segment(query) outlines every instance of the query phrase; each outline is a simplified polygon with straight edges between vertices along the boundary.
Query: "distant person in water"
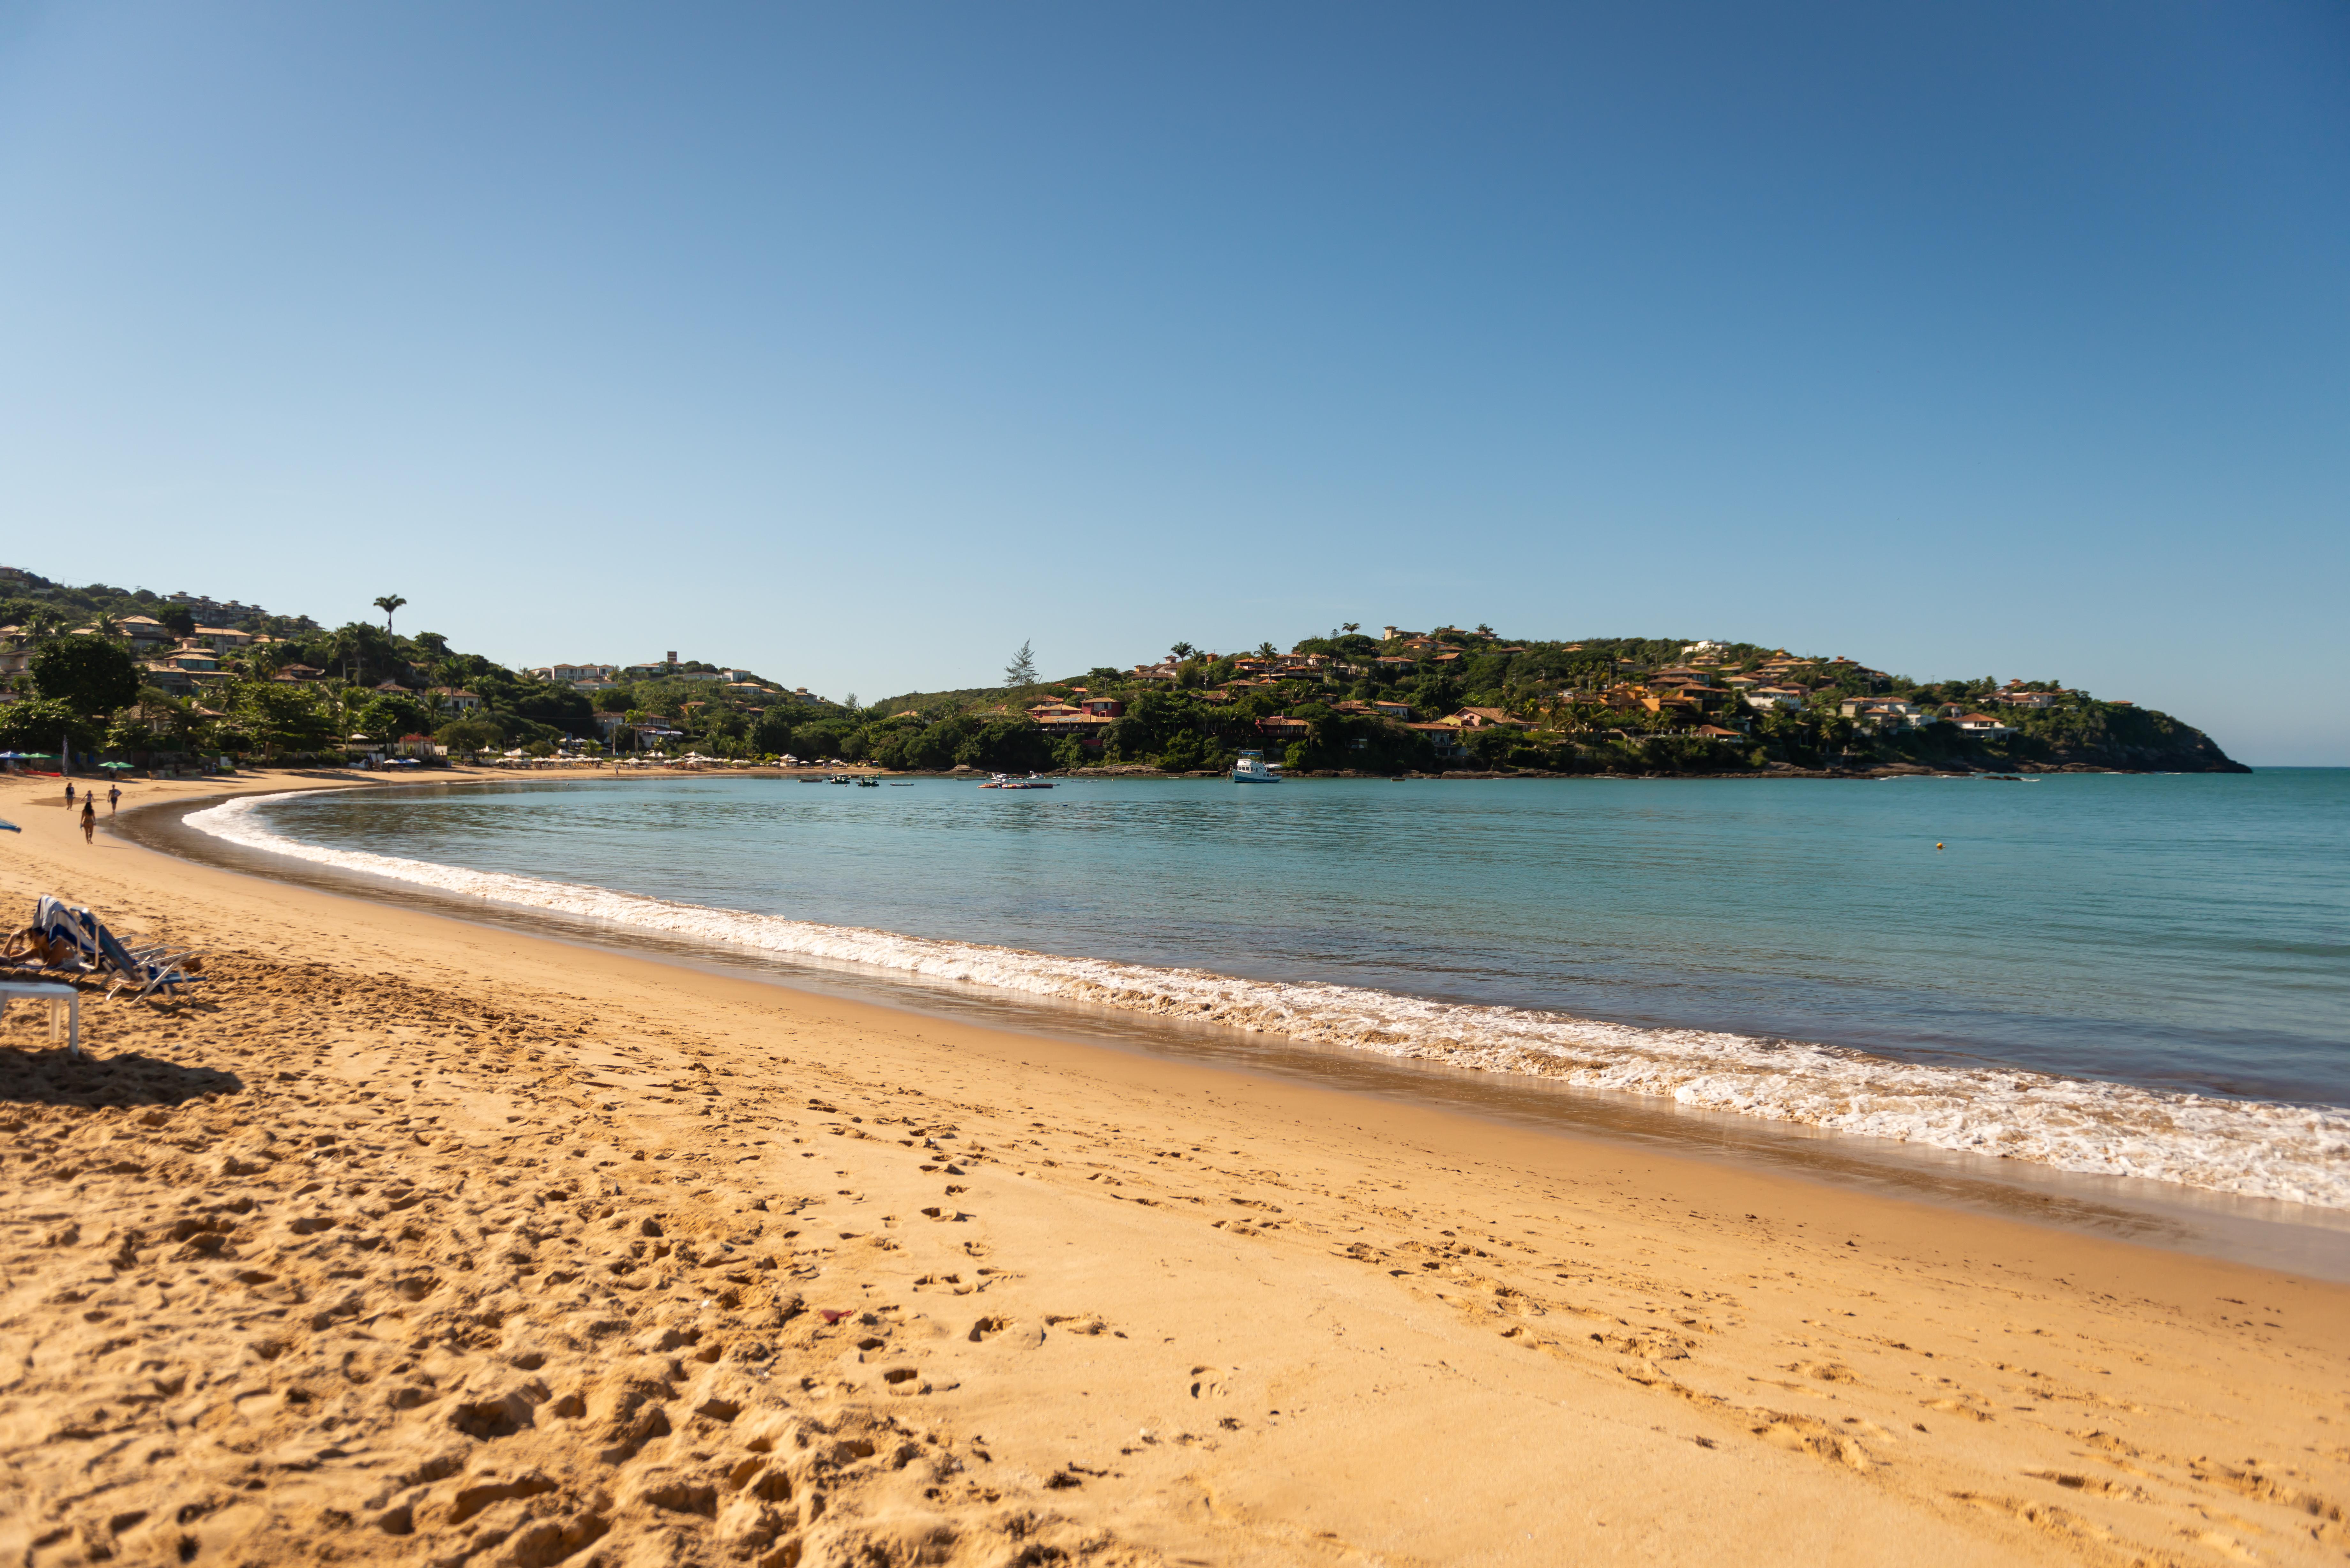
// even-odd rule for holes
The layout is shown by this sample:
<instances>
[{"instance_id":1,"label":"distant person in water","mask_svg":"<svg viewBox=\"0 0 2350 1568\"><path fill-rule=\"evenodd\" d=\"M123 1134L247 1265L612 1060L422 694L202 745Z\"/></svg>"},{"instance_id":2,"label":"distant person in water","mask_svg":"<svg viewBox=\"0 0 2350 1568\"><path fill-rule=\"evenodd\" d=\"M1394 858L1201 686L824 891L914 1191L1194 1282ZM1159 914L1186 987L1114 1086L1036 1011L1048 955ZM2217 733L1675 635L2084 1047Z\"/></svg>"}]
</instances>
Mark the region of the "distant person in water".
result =
<instances>
[{"instance_id":1,"label":"distant person in water","mask_svg":"<svg viewBox=\"0 0 2350 1568\"><path fill-rule=\"evenodd\" d=\"M86 841L94 844L94 835L96 824L95 801L95 793L87 793L84 797L80 824Z\"/></svg>"}]
</instances>

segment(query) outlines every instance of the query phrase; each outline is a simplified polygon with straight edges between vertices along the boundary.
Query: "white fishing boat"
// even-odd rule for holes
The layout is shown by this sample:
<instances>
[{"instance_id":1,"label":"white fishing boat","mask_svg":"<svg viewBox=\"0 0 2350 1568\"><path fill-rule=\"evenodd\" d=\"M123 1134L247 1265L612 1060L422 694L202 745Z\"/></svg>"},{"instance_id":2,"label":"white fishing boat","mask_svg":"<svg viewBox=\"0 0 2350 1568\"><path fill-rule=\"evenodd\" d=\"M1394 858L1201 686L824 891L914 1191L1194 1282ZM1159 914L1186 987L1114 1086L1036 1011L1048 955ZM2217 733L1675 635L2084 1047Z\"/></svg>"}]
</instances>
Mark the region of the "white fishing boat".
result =
<instances>
[{"instance_id":1,"label":"white fishing boat","mask_svg":"<svg viewBox=\"0 0 2350 1568\"><path fill-rule=\"evenodd\" d=\"M978 786L983 789L1021 790L1031 789L1052 789L1055 783L1032 772L1026 778L1018 778L999 773L993 775L989 781Z\"/></svg>"},{"instance_id":2,"label":"white fishing boat","mask_svg":"<svg viewBox=\"0 0 2350 1568\"><path fill-rule=\"evenodd\" d=\"M1240 753L1232 771L1232 780L1237 784L1279 783L1283 777L1280 764L1266 763L1261 751L1248 750Z\"/></svg>"}]
</instances>

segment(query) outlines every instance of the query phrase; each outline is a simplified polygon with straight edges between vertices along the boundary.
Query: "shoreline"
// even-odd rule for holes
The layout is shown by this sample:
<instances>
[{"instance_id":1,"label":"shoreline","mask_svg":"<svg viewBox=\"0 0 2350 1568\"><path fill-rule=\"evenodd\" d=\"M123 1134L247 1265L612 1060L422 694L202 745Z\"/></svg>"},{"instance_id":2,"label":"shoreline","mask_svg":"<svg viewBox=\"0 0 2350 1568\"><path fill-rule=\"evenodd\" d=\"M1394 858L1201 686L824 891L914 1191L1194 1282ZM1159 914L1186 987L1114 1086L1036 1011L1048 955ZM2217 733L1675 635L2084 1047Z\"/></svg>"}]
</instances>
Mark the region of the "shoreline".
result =
<instances>
[{"instance_id":1,"label":"shoreline","mask_svg":"<svg viewBox=\"0 0 2350 1568\"><path fill-rule=\"evenodd\" d=\"M1655 1138L1734 1144L1787 1165L1862 1169L1897 1188L2012 1189L2016 1201L2128 1211L2199 1250L2341 1276L2350 1266L2350 1209L2291 1196L2329 1179L2322 1148L2267 1157L2269 1190L2194 1178L2258 1147L2272 1124L2319 1139L2343 1118L2339 1106L2185 1095L2113 1080L2062 1078L2017 1067L1965 1069L1801 1043L1423 999L1406 992L1309 985L796 921L605 889L306 845L258 826L191 828L176 821L167 833L130 829L150 845L208 863L477 919L491 915L529 929L696 962L745 966L789 986L827 977L831 986L921 1012L956 1012L1030 1030L1091 1035L1241 1064L1283 1056L1301 1076L1365 1075L1397 1093L1414 1075L1378 1072L1374 1061L1487 1079L1503 1115ZM1942 1127L1975 1079L1993 1080L2005 1096L1997 1111ZM1756 1103L1741 1073L1793 1095ZM1559 1093L1586 1091L1589 1106L1562 1112ZM1905 1133L1875 1131L1887 1104ZM2149 1141L2143 1127L2200 1128ZM1848 1108L1831 1116L1807 1105L1822 1096ZM1673 1090L1676 1075L1703 1089L1697 1098ZM2179 1174L2164 1179L2141 1173L2166 1162ZM1440 1034L1442 1052L1414 1038Z\"/></svg>"},{"instance_id":2,"label":"shoreline","mask_svg":"<svg viewBox=\"0 0 2350 1568\"><path fill-rule=\"evenodd\" d=\"M2146 1179L2095 1176L2016 1159L1689 1107L1658 1096L1586 1088L1531 1075L1466 1068L1064 1000L925 985L886 971L736 950L648 930L601 925L522 905L475 903L440 890L250 849L189 828L175 819L215 802L208 798L168 805L169 826L141 825L124 836L151 849L244 876L296 882L337 897L379 901L565 943L882 1008L911 1017L1003 1029L1077 1046L1177 1061L1413 1106L1437 1108L1545 1136L1578 1138L1981 1214L2350 1283L2350 1211L2221 1193Z\"/></svg>"},{"instance_id":3,"label":"shoreline","mask_svg":"<svg viewBox=\"0 0 2350 1568\"><path fill-rule=\"evenodd\" d=\"M0 1024L19 1147L5 1190L39 1225L7 1231L0 1338L30 1359L5 1407L3 1545L49 1532L198 1562L450 1552L500 1529L612 1563L638 1549L830 1563L858 1552L992 1561L1038 1542L1082 1563L1713 1561L1727 1532L1762 1563L2336 1561L2343 1536L2324 1501L2350 1495L2350 1289L2285 1273L1242 1071L894 1010L171 859L117 837L89 847L22 788L0 784L0 810L27 829L0 866L0 897L49 889L213 956L218 981L201 1004L85 1009L90 1075L70 1076L20 1012ZM113 1403L142 1356L183 1382L155 1407ZM178 1459L142 1459L168 1414ZM174 1214L219 1225L170 1241Z\"/></svg>"}]
</instances>

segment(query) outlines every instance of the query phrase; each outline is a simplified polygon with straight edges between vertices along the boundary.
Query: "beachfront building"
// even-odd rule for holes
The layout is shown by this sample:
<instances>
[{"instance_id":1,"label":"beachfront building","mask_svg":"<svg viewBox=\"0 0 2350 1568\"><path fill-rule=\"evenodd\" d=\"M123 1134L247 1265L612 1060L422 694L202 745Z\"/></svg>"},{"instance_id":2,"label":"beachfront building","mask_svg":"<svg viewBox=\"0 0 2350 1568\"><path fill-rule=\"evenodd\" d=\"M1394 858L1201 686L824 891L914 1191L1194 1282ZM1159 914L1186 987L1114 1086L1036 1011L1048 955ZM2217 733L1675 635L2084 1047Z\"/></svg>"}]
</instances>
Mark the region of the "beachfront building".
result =
<instances>
[{"instance_id":1,"label":"beachfront building","mask_svg":"<svg viewBox=\"0 0 2350 1568\"><path fill-rule=\"evenodd\" d=\"M1881 726L1898 725L1914 728L1927 723L1930 717L1915 703L1901 699L1847 696L1838 702L1838 711L1842 716Z\"/></svg>"},{"instance_id":2,"label":"beachfront building","mask_svg":"<svg viewBox=\"0 0 2350 1568\"><path fill-rule=\"evenodd\" d=\"M1439 758L1451 759L1469 755L1460 728L1448 722L1410 722L1404 727L1423 737Z\"/></svg>"},{"instance_id":3,"label":"beachfront building","mask_svg":"<svg viewBox=\"0 0 2350 1568\"><path fill-rule=\"evenodd\" d=\"M178 639L154 618L143 616L130 616L119 618L114 624L117 630L128 641L134 655L142 655L155 649L172 645Z\"/></svg>"},{"instance_id":4,"label":"beachfront building","mask_svg":"<svg viewBox=\"0 0 2350 1568\"><path fill-rule=\"evenodd\" d=\"M1029 717L1048 735L1074 738L1088 750L1097 750L1102 746L1107 729L1117 721L1118 713L1095 711L1084 704L1049 703L1031 707ZM1122 704L1107 703L1108 707L1122 711Z\"/></svg>"},{"instance_id":5,"label":"beachfront building","mask_svg":"<svg viewBox=\"0 0 2350 1568\"><path fill-rule=\"evenodd\" d=\"M169 597L171 604L187 609L199 624L200 630L208 623L215 627L229 626L264 617L266 612L259 605L248 605L234 600L224 602L182 592L175 592Z\"/></svg>"},{"instance_id":6,"label":"beachfront building","mask_svg":"<svg viewBox=\"0 0 2350 1568\"><path fill-rule=\"evenodd\" d=\"M252 646L256 639L255 635L231 627L200 625L192 637L181 639L182 647L197 644L211 648L215 653L226 653Z\"/></svg>"},{"instance_id":7,"label":"beachfront building","mask_svg":"<svg viewBox=\"0 0 2350 1568\"><path fill-rule=\"evenodd\" d=\"M1953 721L1962 732L1987 738L2004 736L2012 732L2010 727L1996 717L1980 712L1968 712L1957 715Z\"/></svg>"},{"instance_id":8,"label":"beachfront building","mask_svg":"<svg viewBox=\"0 0 2350 1568\"><path fill-rule=\"evenodd\" d=\"M603 685L611 684L616 667L607 664L581 663L559 663L533 669L529 672L545 681L576 686L583 682L599 682Z\"/></svg>"},{"instance_id":9,"label":"beachfront building","mask_svg":"<svg viewBox=\"0 0 2350 1568\"><path fill-rule=\"evenodd\" d=\"M1313 726L1309 721L1282 714L1274 714L1257 721L1255 726L1258 732L1272 741L1284 743L1309 739Z\"/></svg>"},{"instance_id":10,"label":"beachfront building","mask_svg":"<svg viewBox=\"0 0 2350 1568\"><path fill-rule=\"evenodd\" d=\"M1526 727L1523 723L1510 717L1502 709L1488 707L1463 707L1441 722L1446 725L1461 730L1506 729L1522 730Z\"/></svg>"}]
</instances>

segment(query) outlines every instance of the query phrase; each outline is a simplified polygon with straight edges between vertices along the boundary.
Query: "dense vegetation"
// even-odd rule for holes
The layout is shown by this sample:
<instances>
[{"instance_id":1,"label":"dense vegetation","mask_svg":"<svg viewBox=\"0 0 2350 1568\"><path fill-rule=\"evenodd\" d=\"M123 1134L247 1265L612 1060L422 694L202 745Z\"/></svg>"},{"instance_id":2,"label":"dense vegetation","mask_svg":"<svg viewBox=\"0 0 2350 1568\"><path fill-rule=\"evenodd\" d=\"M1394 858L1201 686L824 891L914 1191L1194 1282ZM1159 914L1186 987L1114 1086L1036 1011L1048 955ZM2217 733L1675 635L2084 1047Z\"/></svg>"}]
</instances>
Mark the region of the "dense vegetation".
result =
<instances>
[{"instance_id":1,"label":"dense vegetation","mask_svg":"<svg viewBox=\"0 0 2350 1568\"><path fill-rule=\"evenodd\" d=\"M748 758L785 754L837 755L867 720L766 685L755 697L719 680L712 665L688 660L656 677L588 694L455 649L437 632L398 633L366 621L328 629L308 618L253 615L220 618L224 627L265 639L223 651L193 696L176 696L158 686L122 631L129 617L149 617L182 637L197 630L193 616L152 592L95 585L76 589L18 572L0 584L0 626L14 627L33 655L10 702L0 703L0 749L52 754L63 741L81 751L106 751L140 762L224 753L277 762L342 761L355 735L379 745L429 735L457 755L515 749L544 756L559 749L598 753L610 746ZM1047 763L1029 727L983 754ZM406 601L395 594L377 600L389 619Z\"/></svg>"},{"instance_id":2,"label":"dense vegetation","mask_svg":"<svg viewBox=\"0 0 2350 1568\"><path fill-rule=\"evenodd\" d=\"M1651 677L1682 664L1690 645L1679 639L1601 638L1574 641L1512 641L1483 628L1379 640L1351 628L1296 642L1286 656L1266 644L1249 653L1222 656L1180 645L1149 672L1097 667L1080 677L1018 687L910 694L879 705L864 726L840 739L840 753L889 762L920 746L923 765L935 765L947 736L995 733L997 747L1010 744L1001 715L1079 697L1119 699L1125 711L1093 753L1065 739L1050 743L1060 766L1143 764L1175 771L1225 769L1241 748L1262 748L1296 771L1518 770L1559 773L1751 773L1906 766L2010 769L2079 766L2199 771L2236 767L2204 735L2167 715L2037 681L2019 688L2050 694L2044 709L2002 702L1991 679L1920 681L1834 659L1798 659L1752 643L1711 646L1689 702L1646 704ZM1843 697L1899 697L1931 715L1921 726L1882 726L1839 711ZM1764 670L1806 692L1802 706L1753 711L1729 682ZM1363 709L1368 703L1405 703L1422 725L1472 709L1490 710L1488 723L1436 735ZM1988 708L2012 731L1996 737L1963 733L1942 710ZM1305 725L1302 735L1264 722L1277 715ZM979 763L983 743L957 758Z\"/></svg>"},{"instance_id":3,"label":"dense vegetation","mask_svg":"<svg viewBox=\"0 0 2350 1568\"><path fill-rule=\"evenodd\" d=\"M2167 715L2041 682L2002 690L1988 679L1919 682L1841 659L1796 659L1761 646L1636 638L1512 642L1485 627L1374 639L1352 626L1293 645L1224 656L1178 644L1159 665L1039 681L1024 647L998 687L908 694L873 705L814 701L764 682L727 683L696 662L589 694L452 649L445 636L354 622L329 630L305 618L250 617L238 628L268 639L225 651L194 698L174 697L153 684L115 623L136 614L193 629L185 611L145 590L66 587L16 575L0 613L36 650L14 702L0 706L0 748L48 753L60 742L140 759L220 752L279 760L340 757L353 735L381 744L429 734L453 752L654 749L733 758L846 759L903 771L1071 769L1110 764L1221 771L1244 748L1263 749L1297 771L1522 770L1557 773L1735 773L1882 767L2220 769L2236 767L2202 734ZM1123 707L1091 740L1046 732L1031 710L1107 697ZM1915 725L1841 711L1844 698L1899 698L1919 710ZM1799 702L1756 711L1737 687L1764 680L1802 694ZM1962 732L1951 717L1991 711L2011 732L1990 736ZM2017 690L2047 693L2046 707L2012 701ZM1409 705L1410 723L1371 705ZM384 597L387 623L405 599ZM1479 710L1451 729L1434 724Z\"/></svg>"}]
</instances>

